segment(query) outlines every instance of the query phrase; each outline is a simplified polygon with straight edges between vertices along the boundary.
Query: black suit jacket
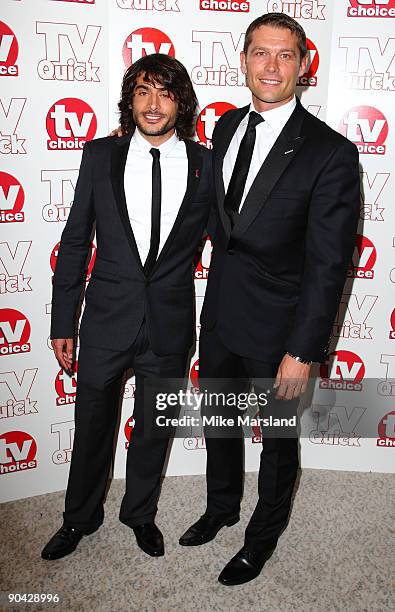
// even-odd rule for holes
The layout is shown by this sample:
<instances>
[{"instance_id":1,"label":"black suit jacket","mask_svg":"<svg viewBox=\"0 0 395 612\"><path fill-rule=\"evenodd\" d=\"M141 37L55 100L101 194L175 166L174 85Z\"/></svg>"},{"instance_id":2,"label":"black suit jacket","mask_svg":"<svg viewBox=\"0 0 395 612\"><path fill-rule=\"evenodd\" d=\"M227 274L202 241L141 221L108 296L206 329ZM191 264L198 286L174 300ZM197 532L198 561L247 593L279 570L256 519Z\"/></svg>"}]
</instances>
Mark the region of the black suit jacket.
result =
<instances>
[{"instance_id":1,"label":"black suit jacket","mask_svg":"<svg viewBox=\"0 0 395 612\"><path fill-rule=\"evenodd\" d=\"M123 351L132 344L145 317L152 349L159 355L186 353L193 343L194 317L192 261L206 223L213 191L211 152L194 142L185 141L188 160L188 175L186 192L173 227L149 277L145 275L129 219L124 190L124 171L131 136L109 137L95 140L85 144L73 205L61 241L53 283L51 338L65 338L74 336L76 314L84 282L84 276L94 223L96 227L97 252L95 264L85 296L86 304L81 323L80 338L89 345Z\"/></svg>"},{"instance_id":2,"label":"black suit jacket","mask_svg":"<svg viewBox=\"0 0 395 612\"><path fill-rule=\"evenodd\" d=\"M360 203L358 152L353 144L305 110L298 100L294 111L256 176L232 231L229 219L224 209L223 160L233 135L249 107L229 111L220 118L213 135L215 180L218 208L218 220L207 290L201 319L202 329L212 329L215 324L223 343L237 354L260 360L279 361L286 351L312 361L322 361L325 357L332 326L341 295L354 245Z\"/></svg>"}]
</instances>

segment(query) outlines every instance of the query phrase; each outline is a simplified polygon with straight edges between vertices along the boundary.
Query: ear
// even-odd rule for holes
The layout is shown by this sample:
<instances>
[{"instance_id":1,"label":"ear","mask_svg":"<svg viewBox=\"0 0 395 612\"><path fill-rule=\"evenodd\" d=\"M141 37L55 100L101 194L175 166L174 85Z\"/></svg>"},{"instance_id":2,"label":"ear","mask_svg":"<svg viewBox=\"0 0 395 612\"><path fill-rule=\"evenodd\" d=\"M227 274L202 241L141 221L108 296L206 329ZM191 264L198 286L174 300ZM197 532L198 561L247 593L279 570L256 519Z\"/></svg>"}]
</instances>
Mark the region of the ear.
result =
<instances>
[{"instance_id":1,"label":"ear","mask_svg":"<svg viewBox=\"0 0 395 612\"><path fill-rule=\"evenodd\" d=\"M305 56L301 59L300 66L298 74L298 78L299 77L303 75L307 72L307 68L309 61L310 57L308 51Z\"/></svg>"},{"instance_id":2,"label":"ear","mask_svg":"<svg viewBox=\"0 0 395 612\"><path fill-rule=\"evenodd\" d=\"M247 71L246 62L246 56L243 50L240 54L240 58L241 70L244 75L245 75Z\"/></svg>"}]
</instances>

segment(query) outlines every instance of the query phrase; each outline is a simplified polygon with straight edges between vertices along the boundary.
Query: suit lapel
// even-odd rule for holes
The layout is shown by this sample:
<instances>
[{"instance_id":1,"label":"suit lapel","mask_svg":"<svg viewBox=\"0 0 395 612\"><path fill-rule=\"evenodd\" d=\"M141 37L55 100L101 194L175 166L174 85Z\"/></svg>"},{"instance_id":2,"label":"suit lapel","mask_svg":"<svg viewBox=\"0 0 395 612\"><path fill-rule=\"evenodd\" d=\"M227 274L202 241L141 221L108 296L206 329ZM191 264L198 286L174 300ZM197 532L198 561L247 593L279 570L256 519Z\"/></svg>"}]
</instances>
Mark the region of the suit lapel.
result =
<instances>
[{"instance_id":1,"label":"suit lapel","mask_svg":"<svg viewBox=\"0 0 395 612\"><path fill-rule=\"evenodd\" d=\"M240 213L232 232L232 238L237 239L244 233L260 211L265 205L270 194L276 184L303 144L304 138L301 134L301 128L306 112L297 100L297 105L269 153L255 178L247 195Z\"/></svg>"},{"instance_id":2,"label":"suit lapel","mask_svg":"<svg viewBox=\"0 0 395 612\"><path fill-rule=\"evenodd\" d=\"M182 223L186 216L195 194L200 181L203 159L199 150L199 146L192 142L185 139L186 150L188 162L188 171L186 191L174 223L169 235L152 270L152 274L157 268L165 256L169 248L174 242L177 233Z\"/></svg>"},{"instance_id":3,"label":"suit lapel","mask_svg":"<svg viewBox=\"0 0 395 612\"><path fill-rule=\"evenodd\" d=\"M231 229L230 220L224 209L224 205L225 191L223 179L223 161L237 127L249 110L249 106L246 106L231 114L229 121L223 128L220 139L216 141L214 153L214 170L216 191L219 214L226 233L230 237Z\"/></svg>"},{"instance_id":4,"label":"suit lapel","mask_svg":"<svg viewBox=\"0 0 395 612\"><path fill-rule=\"evenodd\" d=\"M111 181L114 195L120 217L126 233L126 235L132 251L143 273L143 268L133 231L131 226L127 206L124 185L124 180L125 168L130 142L132 136L131 134L115 139L111 154Z\"/></svg>"}]
</instances>

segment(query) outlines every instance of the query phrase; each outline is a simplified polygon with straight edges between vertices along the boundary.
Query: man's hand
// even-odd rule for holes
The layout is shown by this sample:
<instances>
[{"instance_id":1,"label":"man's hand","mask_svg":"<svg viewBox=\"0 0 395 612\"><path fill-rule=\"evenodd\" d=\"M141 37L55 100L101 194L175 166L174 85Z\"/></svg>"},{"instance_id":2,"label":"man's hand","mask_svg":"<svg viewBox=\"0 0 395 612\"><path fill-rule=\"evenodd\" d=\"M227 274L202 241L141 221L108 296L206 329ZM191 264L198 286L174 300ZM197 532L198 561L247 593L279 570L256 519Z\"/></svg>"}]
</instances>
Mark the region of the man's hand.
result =
<instances>
[{"instance_id":1,"label":"man's hand","mask_svg":"<svg viewBox=\"0 0 395 612\"><path fill-rule=\"evenodd\" d=\"M274 387L277 391L276 398L289 400L297 398L306 391L309 378L310 370L311 366L297 361L289 355L285 355L280 363Z\"/></svg>"},{"instance_id":2,"label":"man's hand","mask_svg":"<svg viewBox=\"0 0 395 612\"><path fill-rule=\"evenodd\" d=\"M59 363L64 370L69 371L72 369L73 359L73 338L65 338L61 339L52 339L51 342L55 355Z\"/></svg>"}]
</instances>

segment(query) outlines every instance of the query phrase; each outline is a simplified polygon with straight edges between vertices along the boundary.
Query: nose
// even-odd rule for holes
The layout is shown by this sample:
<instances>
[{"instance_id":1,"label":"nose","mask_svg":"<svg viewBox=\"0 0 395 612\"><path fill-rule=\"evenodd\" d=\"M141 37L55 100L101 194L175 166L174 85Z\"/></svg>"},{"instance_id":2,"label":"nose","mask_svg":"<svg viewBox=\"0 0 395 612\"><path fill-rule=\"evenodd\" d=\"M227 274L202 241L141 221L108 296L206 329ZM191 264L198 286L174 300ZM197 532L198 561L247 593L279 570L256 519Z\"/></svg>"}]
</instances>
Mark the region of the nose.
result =
<instances>
[{"instance_id":1,"label":"nose","mask_svg":"<svg viewBox=\"0 0 395 612\"><path fill-rule=\"evenodd\" d=\"M277 71L278 69L278 60L276 55L270 55L267 61L266 66L267 70L273 73Z\"/></svg>"},{"instance_id":2,"label":"nose","mask_svg":"<svg viewBox=\"0 0 395 612\"><path fill-rule=\"evenodd\" d=\"M158 94L156 91L152 91L150 96L149 103L149 105L151 110L156 110L160 105L160 99Z\"/></svg>"}]
</instances>

